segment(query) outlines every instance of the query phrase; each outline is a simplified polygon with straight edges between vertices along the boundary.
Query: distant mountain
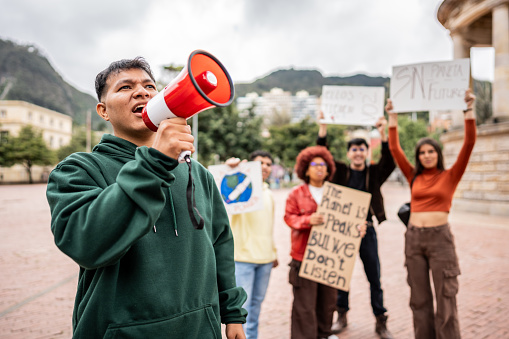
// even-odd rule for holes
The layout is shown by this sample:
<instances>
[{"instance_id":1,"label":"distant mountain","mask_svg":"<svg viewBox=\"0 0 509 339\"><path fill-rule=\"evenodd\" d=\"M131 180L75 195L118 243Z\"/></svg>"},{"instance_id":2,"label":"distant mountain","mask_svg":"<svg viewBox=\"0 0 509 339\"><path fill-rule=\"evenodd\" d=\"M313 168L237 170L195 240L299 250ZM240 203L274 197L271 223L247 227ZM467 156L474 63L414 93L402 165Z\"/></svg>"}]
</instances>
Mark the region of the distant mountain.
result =
<instances>
[{"instance_id":1,"label":"distant mountain","mask_svg":"<svg viewBox=\"0 0 509 339\"><path fill-rule=\"evenodd\" d=\"M108 125L95 113L96 98L88 94L79 91L67 83L62 78L34 45L19 45L11 41L0 39L0 99L7 100L23 100L71 116L76 124L84 124L86 120L86 114L88 110L92 110L92 121L93 129L98 130ZM305 70L283 69L276 71L249 84L243 83L235 84L236 96L243 96L250 92L265 93L276 87L295 93L301 90L306 90L312 95L320 95L323 85L378 86L385 86L388 92L389 77L374 77L361 74L345 77L325 77L317 70Z\"/></svg>"},{"instance_id":2,"label":"distant mountain","mask_svg":"<svg viewBox=\"0 0 509 339\"><path fill-rule=\"evenodd\" d=\"M235 84L236 97L244 96L248 93L255 92L259 94L270 91L271 88L277 87L294 94L298 91L305 90L310 94L320 96L323 85L337 85L360 86L385 86L387 93L389 84L390 78L386 77L374 77L362 74L344 77L335 76L333 77L325 77L317 70L301 70L288 69L284 70L279 70L272 73L251 83L247 84L243 83Z\"/></svg>"},{"instance_id":3,"label":"distant mountain","mask_svg":"<svg viewBox=\"0 0 509 339\"><path fill-rule=\"evenodd\" d=\"M106 126L104 122L95 112L97 99L90 95L79 91L64 81L47 60L34 45L19 45L11 41L0 39L0 99L7 100L22 100L71 116L76 124L85 124L87 111L92 110L92 128L96 130Z\"/></svg>"}]
</instances>

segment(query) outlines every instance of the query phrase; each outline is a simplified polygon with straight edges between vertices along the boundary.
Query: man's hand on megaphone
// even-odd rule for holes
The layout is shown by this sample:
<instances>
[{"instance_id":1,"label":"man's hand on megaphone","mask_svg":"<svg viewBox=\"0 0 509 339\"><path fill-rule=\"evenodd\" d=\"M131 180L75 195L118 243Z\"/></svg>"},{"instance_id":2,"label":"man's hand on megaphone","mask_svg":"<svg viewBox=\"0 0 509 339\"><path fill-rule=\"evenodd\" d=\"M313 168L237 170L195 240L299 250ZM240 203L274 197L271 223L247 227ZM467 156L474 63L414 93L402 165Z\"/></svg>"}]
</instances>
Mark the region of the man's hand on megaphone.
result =
<instances>
[{"instance_id":1,"label":"man's hand on megaphone","mask_svg":"<svg viewBox=\"0 0 509 339\"><path fill-rule=\"evenodd\" d=\"M194 138L191 133L191 129L185 118L170 118L162 121L159 125L154 142L151 147L172 158L177 159L182 151L196 152L193 144Z\"/></svg>"}]
</instances>

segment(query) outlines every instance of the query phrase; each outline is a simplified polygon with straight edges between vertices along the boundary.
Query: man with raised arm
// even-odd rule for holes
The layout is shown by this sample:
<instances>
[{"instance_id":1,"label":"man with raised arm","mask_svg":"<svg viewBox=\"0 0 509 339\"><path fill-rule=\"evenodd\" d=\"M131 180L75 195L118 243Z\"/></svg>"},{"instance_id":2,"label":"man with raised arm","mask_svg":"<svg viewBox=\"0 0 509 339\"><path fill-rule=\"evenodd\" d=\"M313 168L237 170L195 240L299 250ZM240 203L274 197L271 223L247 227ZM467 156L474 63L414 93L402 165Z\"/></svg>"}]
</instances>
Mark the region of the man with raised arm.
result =
<instances>
[{"instance_id":1,"label":"man with raised arm","mask_svg":"<svg viewBox=\"0 0 509 339\"><path fill-rule=\"evenodd\" d=\"M149 66L143 58L116 61L96 76L96 91L98 96L97 113L112 124L114 135L106 134L91 153L75 153L58 164L49 177L47 196L52 216L51 227L57 247L81 266L73 315L73 337L78 338L221 338L221 323L226 324L226 338L231 339L246 339L241 324L245 322L247 312L241 307L246 299L246 292L235 284L233 249L233 239L224 205L212 176L203 166L193 161L192 172L197 208L204 220L203 228L194 228L187 210L186 187L188 183L188 167L177 160L182 150L194 152L193 139L185 119L177 118L162 121L156 134L146 127L141 115L142 109L157 93L155 82Z\"/></svg>"},{"instance_id":2,"label":"man with raised arm","mask_svg":"<svg viewBox=\"0 0 509 339\"><path fill-rule=\"evenodd\" d=\"M367 229L365 237L362 239L359 254L360 258L363 263L366 276L370 284L371 304L376 319L375 332L383 339L393 338L386 325L388 317L383 302L383 293L380 280L381 276L377 237L373 221L373 216L381 224L386 218L381 187L395 168L395 163L389 150L387 135L385 131L387 120L382 116L375 125L381 135L382 145L382 153L380 161L376 164L370 164L366 162L368 155L368 144L365 139L356 138L349 141L347 155L350 164L336 161L336 172L331 182L336 184L371 193L372 197L367 217ZM338 289L337 304L338 319L332 325L332 333L340 333L347 325L347 313L349 309L349 293ZM327 124L320 124L317 145L327 145Z\"/></svg>"}]
</instances>

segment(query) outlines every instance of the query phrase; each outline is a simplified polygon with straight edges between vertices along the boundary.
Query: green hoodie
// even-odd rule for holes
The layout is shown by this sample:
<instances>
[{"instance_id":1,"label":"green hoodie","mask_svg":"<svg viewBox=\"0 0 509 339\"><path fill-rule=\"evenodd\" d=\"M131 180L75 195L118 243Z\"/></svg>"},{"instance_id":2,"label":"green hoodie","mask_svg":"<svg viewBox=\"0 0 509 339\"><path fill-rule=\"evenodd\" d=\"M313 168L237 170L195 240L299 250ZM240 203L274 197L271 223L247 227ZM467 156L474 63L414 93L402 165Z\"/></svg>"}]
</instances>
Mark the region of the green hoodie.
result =
<instances>
[{"instance_id":1,"label":"green hoodie","mask_svg":"<svg viewBox=\"0 0 509 339\"><path fill-rule=\"evenodd\" d=\"M91 153L76 153L63 160L51 173L47 189L47 195L52 217L51 228L58 248L81 266L73 315L73 334L78 338L221 338L221 323L245 323L246 311L240 307L246 299L246 292L235 284L233 252L233 240L225 208L212 176L203 166L193 160L192 167L197 207L205 221L204 229L198 230L193 228L187 209L186 188L188 181L188 167L152 148L137 146L123 139L106 134Z\"/></svg>"}]
</instances>

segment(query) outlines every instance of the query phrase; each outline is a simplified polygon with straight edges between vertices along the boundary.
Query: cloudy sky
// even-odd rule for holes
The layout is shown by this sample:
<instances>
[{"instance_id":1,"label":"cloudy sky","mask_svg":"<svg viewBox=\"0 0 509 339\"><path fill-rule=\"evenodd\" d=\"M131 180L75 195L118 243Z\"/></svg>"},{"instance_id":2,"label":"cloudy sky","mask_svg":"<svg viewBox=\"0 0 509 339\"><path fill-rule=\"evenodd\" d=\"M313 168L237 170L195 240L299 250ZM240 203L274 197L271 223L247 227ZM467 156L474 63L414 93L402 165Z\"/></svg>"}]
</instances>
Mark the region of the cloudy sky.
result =
<instances>
[{"instance_id":1,"label":"cloudy sky","mask_svg":"<svg viewBox=\"0 0 509 339\"><path fill-rule=\"evenodd\" d=\"M253 81L278 69L317 69L325 76L337 75L341 76L359 73L390 76L393 65L452 60L452 44L448 31L436 20L436 11L442 0L182 0L146 0L142 1L96 0L18 0L14 1L2 0L0 7L0 38L12 40L18 43L35 45L49 60L66 81L83 91L94 94L93 84L96 75L112 61L142 55L149 61L157 78L161 76L161 66L167 64L184 64L192 50L203 49L215 55L225 66L236 83ZM472 57L472 74L478 79L493 80L493 49L474 49Z\"/></svg>"}]
</instances>

